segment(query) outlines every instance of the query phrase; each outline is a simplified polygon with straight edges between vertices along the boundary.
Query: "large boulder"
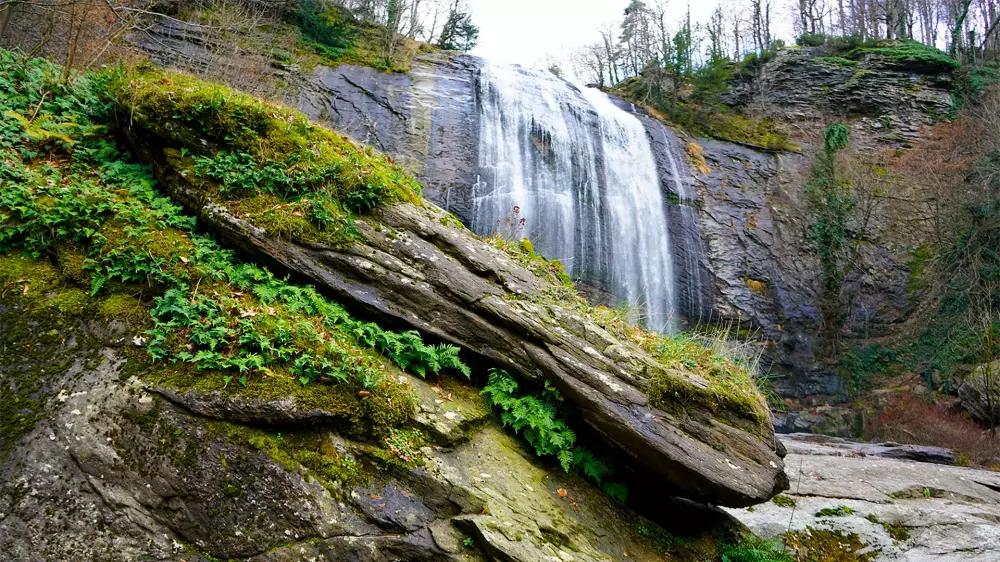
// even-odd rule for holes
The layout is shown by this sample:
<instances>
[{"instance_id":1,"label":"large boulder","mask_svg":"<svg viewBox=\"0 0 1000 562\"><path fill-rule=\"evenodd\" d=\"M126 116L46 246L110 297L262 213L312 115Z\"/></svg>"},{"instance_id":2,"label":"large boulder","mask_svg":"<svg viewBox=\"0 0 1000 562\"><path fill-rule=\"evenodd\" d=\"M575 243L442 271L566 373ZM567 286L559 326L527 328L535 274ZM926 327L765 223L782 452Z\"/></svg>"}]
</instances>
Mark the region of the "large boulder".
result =
<instances>
[{"instance_id":1,"label":"large boulder","mask_svg":"<svg viewBox=\"0 0 1000 562\"><path fill-rule=\"evenodd\" d=\"M1000 423L1000 361L996 361L979 366L974 372L967 376L959 388L958 392L962 407L978 420L995 425Z\"/></svg>"},{"instance_id":2,"label":"large boulder","mask_svg":"<svg viewBox=\"0 0 1000 562\"><path fill-rule=\"evenodd\" d=\"M739 506L763 502L788 485L766 405L758 394L748 402L732 398L723 384L707 374L665 366L633 341L612 335L573 302L545 297L564 292L566 288L536 274L504 252L484 242L435 205L426 202L386 204L355 219L353 240L335 244L279 236L230 208L192 175L178 148L203 149L189 144L201 136L186 119L166 122L146 116L155 111L146 100L122 109L123 131L137 153L153 167L167 192L194 214L227 245L309 280L344 303L390 325L409 327L455 345L493 365L505 368L537 383L549 382L559 389L590 428L629 457L636 468L664 478L661 491L712 504ZM653 404L648 393L653 380L669 389L664 403Z\"/></svg>"},{"instance_id":3,"label":"large boulder","mask_svg":"<svg viewBox=\"0 0 1000 562\"><path fill-rule=\"evenodd\" d=\"M133 344L142 327L106 317L48 313L45 303L80 290L55 287L44 294L24 282L0 295L0 398L17 405L15 419L5 419L0 441L0 550L5 561L54 560L182 560L250 559L258 562L303 560L406 561L552 560L603 561L617 559L625 552L642 561L661 558L664 548L652 538L659 529L579 477L544 466L492 420L483 398L457 381L444 390L398 371L394 375L413 388L417 402L412 421L432 437L409 464L388 464L371 455L372 445L356 440L302 396L263 397L256 387L271 384L266 380L203 392L174 383ZM299 392L332 392L312 384Z\"/></svg>"}]
</instances>

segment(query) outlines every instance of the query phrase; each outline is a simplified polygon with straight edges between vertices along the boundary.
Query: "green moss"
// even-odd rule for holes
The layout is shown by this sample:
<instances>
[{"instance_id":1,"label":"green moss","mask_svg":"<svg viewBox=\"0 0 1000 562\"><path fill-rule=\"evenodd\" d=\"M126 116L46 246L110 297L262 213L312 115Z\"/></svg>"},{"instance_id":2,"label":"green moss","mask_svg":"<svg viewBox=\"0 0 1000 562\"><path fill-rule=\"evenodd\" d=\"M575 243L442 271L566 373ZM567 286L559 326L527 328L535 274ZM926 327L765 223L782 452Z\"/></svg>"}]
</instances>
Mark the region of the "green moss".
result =
<instances>
[{"instance_id":1,"label":"green moss","mask_svg":"<svg viewBox=\"0 0 1000 562\"><path fill-rule=\"evenodd\" d=\"M908 528L901 523L891 523L880 520L876 514L869 514L864 518L873 523L882 526L892 539L899 542L904 542L910 539L910 533Z\"/></svg>"},{"instance_id":2,"label":"green moss","mask_svg":"<svg viewBox=\"0 0 1000 562\"><path fill-rule=\"evenodd\" d=\"M838 56L821 56L814 59L818 62L843 67L853 67L859 65L858 61L845 58Z\"/></svg>"},{"instance_id":3,"label":"green moss","mask_svg":"<svg viewBox=\"0 0 1000 562\"><path fill-rule=\"evenodd\" d=\"M61 245L57 249L56 253L58 266L61 275L68 283L83 287L90 285L89 275L85 270L85 265L87 257L85 253L78 247Z\"/></svg>"},{"instance_id":4,"label":"green moss","mask_svg":"<svg viewBox=\"0 0 1000 562\"><path fill-rule=\"evenodd\" d=\"M88 293L81 289L75 288L67 288L48 294L45 299L39 301L39 306L55 313L66 315L77 316L81 315L88 304L89 298Z\"/></svg>"},{"instance_id":5,"label":"green moss","mask_svg":"<svg viewBox=\"0 0 1000 562\"><path fill-rule=\"evenodd\" d=\"M498 235L494 235L482 239L488 244L504 252L512 258L519 264L538 276L550 282L554 287L550 294L542 296L549 301L575 302L580 299L574 284L560 261L547 259L534 251L534 247L531 241L527 239L523 239L517 242L510 241Z\"/></svg>"},{"instance_id":6,"label":"green moss","mask_svg":"<svg viewBox=\"0 0 1000 562\"><path fill-rule=\"evenodd\" d=\"M776 505L780 507L788 508L792 508L796 506L796 500L790 496L784 495L776 495L771 501Z\"/></svg>"},{"instance_id":7,"label":"green moss","mask_svg":"<svg viewBox=\"0 0 1000 562\"><path fill-rule=\"evenodd\" d=\"M0 283L2 283L4 292L17 292L23 297L36 298L55 289L60 285L60 276L57 270L47 263L27 256L9 255L0 255Z\"/></svg>"},{"instance_id":8,"label":"green moss","mask_svg":"<svg viewBox=\"0 0 1000 562\"><path fill-rule=\"evenodd\" d=\"M104 318L112 318L134 320L149 320L149 309L138 299L132 296L123 294L112 294L100 300L97 309L97 313Z\"/></svg>"},{"instance_id":9,"label":"green moss","mask_svg":"<svg viewBox=\"0 0 1000 562\"><path fill-rule=\"evenodd\" d=\"M251 197L226 201L226 206L238 216L253 223L273 236L311 243L316 243L334 247L341 247L356 239L358 235L351 214L343 209L337 202L315 194L292 201L284 200L273 194L259 194Z\"/></svg>"},{"instance_id":10,"label":"green moss","mask_svg":"<svg viewBox=\"0 0 1000 562\"><path fill-rule=\"evenodd\" d=\"M913 40L903 40L905 41L883 42L859 47L850 52L849 56L856 58L868 55L874 55L882 57L916 71L931 73L948 72L956 70L961 66L959 62L938 49Z\"/></svg>"},{"instance_id":11,"label":"green moss","mask_svg":"<svg viewBox=\"0 0 1000 562\"><path fill-rule=\"evenodd\" d=\"M416 181L385 156L327 129L313 125L300 113L264 102L217 84L212 84L185 74L146 68L116 77L109 85L110 93L133 124L161 137L175 148L189 150L203 162L203 176L218 182L238 181L251 195L257 190L272 191L286 199L323 192L350 209L365 210L378 204L404 201L420 203L420 188ZM223 151L208 152L202 140Z\"/></svg>"},{"instance_id":12,"label":"green moss","mask_svg":"<svg viewBox=\"0 0 1000 562\"><path fill-rule=\"evenodd\" d=\"M840 506L823 508L816 512L815 517L842 517L854 514L855 510L847 506L841 505Z\"/></svg>"},{"instance_id":13,"label":"green moss","mask_svg":"<svg viewBox=\"0 0 1000 562\"><path fill-rule=\"evenodd\" d=\"M772 150L798 151L799 147L792 142L787 134L775 120L768 118L758 118L740 114L725 105L709 92L700 94L696 91L691 97L669 96L661 90L655 77L641 76L624 80L614 88L614 93L645 108L650 115L673 126L680 127L696 135L701 135Z\"/></svg>"},{"instance_id":14,"label":"green moss","mask_svg":"<svg viewBox=\"0 0 1000 562\"><path fill-rule=\"evenodd\" d=\"M64 374L76 357L92 355L90 339L79 330L80 318L87 306L87 295L82 290L60 286L58 270L46 261L0 254L0 458L4 457L21 437L33 429L45 416L45 406L53 390L50 386L52 379ZM75 354L65 353L65 342L74 340L81 351Z\"/></svg>"},{"instance_id":15,"label":"green moss","mask_svg":"<svg viewBox=\"0 0 1000 562\"><path fill-rule=\"evenodd\" d=\"M849 534L837 531L807 527L804 531L788 532L785 536L785 544L794 551L799 553L799 558L813 562L869 562L875 559L877 553L865 544L855 532Z\"/></svg>"}]
</instances>

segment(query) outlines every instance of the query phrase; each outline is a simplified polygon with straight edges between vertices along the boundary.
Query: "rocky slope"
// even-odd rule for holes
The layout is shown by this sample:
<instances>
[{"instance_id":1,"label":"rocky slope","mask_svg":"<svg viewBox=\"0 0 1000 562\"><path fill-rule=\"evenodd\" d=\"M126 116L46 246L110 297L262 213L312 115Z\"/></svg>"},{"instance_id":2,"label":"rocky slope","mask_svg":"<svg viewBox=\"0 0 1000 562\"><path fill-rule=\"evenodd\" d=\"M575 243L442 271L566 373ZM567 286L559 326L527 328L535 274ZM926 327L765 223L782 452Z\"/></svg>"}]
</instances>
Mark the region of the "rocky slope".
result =
<instances>
[{"instance_id":1,"label":"rocky slope","mask_svg":"<svg viewBox=\"0 0 1000 562\"><path fill-rule=\"evenodd\" d=\"M51 314L44 303L73 289L34 283L5 279L3 287L18 286L17 298L7 293L0 305L0 332L4 348L19 359L0 364L0 378L38 386L31 399L47 404L33 429L19 439L5 430L0 446L0 548L5 560L199 560L239 558L260 561L318 559L337 560L613 560L626 553L638 560L654 559L661 554L643 529L654 528L579 478L546 469L494 423L488 407L473 389L452 383L441 388L397 371L396 375L419 399L412 421L434 436L411 468L380 469L367 446L346 437L292 395L272 399L245 397L237 391L198 392L160 384L135 344L136 325L117 319ZM309 452L337 460L340 473L309 470ZM360 467L366 477L352 480L348 475Z\"/></svg>"},{"instance_id":2,"label":"rocky slope","mask_svg":"<svg viewBox=\"0 0 1000 562\"><path fill-rule=\"evenodd\" d=\"M136 152L153 165L165 189L230 246L307 279L342 301L390 325L404 325L449 343L538 383L548 381L561 391L593 430L636 460L635 466L665 479L665 492L722 505L747 505L768 499L786 486L779 450L775 450L769 412L758 395L744 396L711 377L661 364L648 350L613 334L575 307L576 301L557 298L560 286L544 280L501 251L486 244L433 204L405 203L383 206L354 221L357 237L344 245L285 235L261 226L239 209L239 200L220 199L212 186L196 180L179 149L192 147L192 139L199 139L209 152L228 149L227 114L250 112L244 100L234 95L221 113L206 113L197 124L168 118L176 110L169 105L188 109L190 84L148 95L147 89L124 102L119 117ZM155 74L125 87L141 91L156 79ZM666 388L666 402L653 396L653 387Z\"/></svg>"},{"instance_id":3,"label":"rocky slope","mask_svg":"<svg viewBox=\"0 0 1000 562\"><path fill-rule=\"evenodd\" d=\"M0 548L11 559L166 559L525 560L655 559L665 554L712 558L745 538L729 517L695 502L744 506L764 501L788 485L767 406L745 368L697 343L683 347L586 304L554 264L515 244L476 237L442 209L421 199L417 183L390 159L285 109L187 75L147 68L83 76L51 94L61 68L0 50L8 73L0 84L3 114L14 117L3 130L0 250ZM506 368L530 393L503 422L513 426L527 416L521 442L503 432L489 407L500 390L479 390L490 367ZM593 485L609 474L607 462L619 461L626 482L644 488L628 505L663 523L682 512L690 539L678 540ZM585 458L568 423L580 430L580 443L608 457L577 466L544 447ZM52 123L73 123L72 129L53 138ZM263 266L294 276L284 281ZM22 115L38 112L37 125Z\"/></svg>"}]
</instances>

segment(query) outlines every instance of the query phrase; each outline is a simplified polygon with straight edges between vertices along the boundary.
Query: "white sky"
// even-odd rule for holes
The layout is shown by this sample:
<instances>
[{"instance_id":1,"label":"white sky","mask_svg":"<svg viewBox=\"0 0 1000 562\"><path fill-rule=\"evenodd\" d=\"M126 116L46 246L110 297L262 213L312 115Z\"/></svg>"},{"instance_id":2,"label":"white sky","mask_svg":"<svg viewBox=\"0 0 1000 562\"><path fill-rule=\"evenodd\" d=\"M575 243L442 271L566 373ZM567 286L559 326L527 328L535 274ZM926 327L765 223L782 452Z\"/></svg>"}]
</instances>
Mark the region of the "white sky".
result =
<instances>
[{"instance_id":1,"label":"white sky","mask_svg":"<svg viewBox=\"0 0 1000 562\"><path fill-rule=\"evenodd\" d=\"M566 67L568 57L579 48L599 40L599 30L609 24L618 25L630 0L467 0L474 20L480 29L479 42L472 54L498 62L543 66L548 60L559 61ZM706 0L694 0L691 4L692 22L707 22L712 11L720 3L731 8L744 2ZM774 17L775 36L786 38L792 33L785 2L779 2ZM686 0L669 0L667 5L672 15L671 29L676 30L687 9Z\"/></svg>"}]
</instances>

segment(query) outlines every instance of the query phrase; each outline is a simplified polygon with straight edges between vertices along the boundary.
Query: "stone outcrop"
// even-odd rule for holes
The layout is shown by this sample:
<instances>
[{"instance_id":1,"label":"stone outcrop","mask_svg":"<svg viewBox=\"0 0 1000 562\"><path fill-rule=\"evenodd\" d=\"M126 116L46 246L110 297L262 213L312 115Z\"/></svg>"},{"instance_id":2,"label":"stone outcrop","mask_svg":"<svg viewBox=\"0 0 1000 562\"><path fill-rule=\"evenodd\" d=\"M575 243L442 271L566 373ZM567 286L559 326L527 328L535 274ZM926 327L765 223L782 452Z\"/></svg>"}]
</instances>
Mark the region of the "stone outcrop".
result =
<instances>
[{"instance_id":1,"label":"stone outcrop","mask_svg":"<svg viewBox=\"0 0 1000 562\"><path fill-rule=\"evenodd\" d=\"M595 562L617 559L625 552L642 561L659 558L658 545L639 530L656 527L576 476L545 468L492 421L485 403L473 389L449 388L446 401L440 389L402 373L396 375L413 387L418 404L413 421L422 427L435 426L431 440L409 467L390 468L375 466L364 445L341 436L336 426L291 399L251 398L232 390L207 394L166 387L133 350L135 333L117 321L59 319L59 330L33 320L35 311L7 294L0 309L0 342L33 350L20 362L0 364L0 383L14 385L23 371L42 378L32 400L45 402L44 413L24 436L0 435L0 549L4 560L189 560L246 559L261 562L315 559L382 561L574 560ZM293 444L306 443L349 468L361 467L363 477L322 476L299 463ZM11 342L12 335L34 330L53 335ZM38 362L35 353L58 359L59 368Z\"/></svg>"},{"instance_id":2,"label":"stone outcrop","mask_svg":"<svg viewBox=\"0 0 1000 562\"><path fill-rule=\"evenodd\" d=\"M788 531L831 531L846 536L855 535L865 546L863 554L878 562L891 560L924 561L993 561L1000 549L1000 474L988 471L856 453L873 447L868 444L853 444L839 440L825 441L814 436L781 436L789 452L786 460L790 468L792 485L785 500L730 512L762 537L780 537Z\"/></svg>"},{"instance_id":3,"label":"stone outcrop","mask_svg":"<svg viewBox=\"0 0 1000 562\"><path fill-rule=\"evenodd\" d=\"M916 64L908 64L879 55L868 55L861 61L850 61L837 57L823 56L821 50L813 48L781 50L752 77L737 84L727 95L727 102L737 106L765 108L788 121L808 121L820 118L822 122L834 118L857 119L855 129L868 133L877 142L904 145L918 138L925 127L948 117L954 109L951 93L951 72Z\"/></svg>"},{"instance_id":4,"label":"stone outcrop","mask_svg":"<svg viewBox=\"0 0 1000 562\"><path fill-rule=\"evenodd\" d=\"M961 406L975 418L985 423L994 424L1000 423L1000 360L982 365L965 377L958 390Z\"/></svg>"}]
</instances>

